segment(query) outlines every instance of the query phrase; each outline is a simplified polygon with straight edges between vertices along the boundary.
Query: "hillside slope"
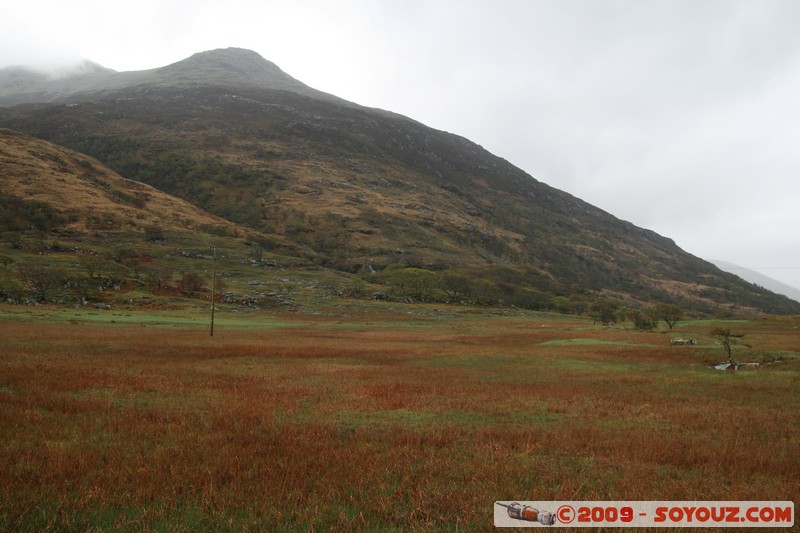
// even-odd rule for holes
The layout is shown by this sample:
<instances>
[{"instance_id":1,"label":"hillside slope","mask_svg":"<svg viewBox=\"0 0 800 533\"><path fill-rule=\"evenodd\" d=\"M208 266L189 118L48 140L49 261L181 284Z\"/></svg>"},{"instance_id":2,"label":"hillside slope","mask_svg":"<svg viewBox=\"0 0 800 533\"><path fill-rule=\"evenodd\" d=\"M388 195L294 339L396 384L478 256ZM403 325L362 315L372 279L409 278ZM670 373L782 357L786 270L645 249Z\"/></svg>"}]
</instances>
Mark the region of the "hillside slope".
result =
<instances>
[{"instance_id":1,"label":"hillside slope","mask_svg":"<svg viewBox=\"0 0 800 533\"><path fill-rule=\"evenodd\" d=\"M747 283L680 249L671 240L637 227L539 181L468 140L385 111L366 108L308 88L253 52L231 49L201 53L169 67L134 73L99 73L91 84L84 76L79 87L61 79L62 97L50 89L48 100L14 92L0 79L5 103L29 102L0 109L0 124L91 155L125 177L151 184L217 215L312 251L316 262L350 272L378 272L392 265L440 271L458 269L488 282L500 301L533 307L546 305L554 296L612 297L638 304L656 301L674 302L708 312L719 306L784 313L800 313L798 303Z\"/></svg>"},{"instance_id":2,"label":"hillside slope","mask_svg":"<svg viewBox=\"0 0 800 533\"><path fill-rule=\"evenodd\" d=\"M216 227L221 231L234 231L237 226L224 219L208 214L190 203L164 193L146 184L123 178L97 161L54 144L36 139L12 130L0 129L0 187L3 191L6 206L11 202L36 202L47 207L60 221L58 225L60 230L85 233L95 230L142 231L149 226L157 226L163 230L196 230ZM29 226L31 221L22 219L18 222L17 229L22 230ZM10 216L8 206L5 215Z\"/></svg>"},{"instance_id":3,"label":"hillside slope","mask_svg":"<svg viewBox=\"0 0 800 533\"><path fill-rule=\"evenodd\" d=\"M309 291L324 280L331 284L347 284L347 276L315 268L313 282L302 281L311 276L294 276L290 283L282 270L313 266L303 256L304 248L235 224L141 182L125 179L94 159L61 146L0 127L0 265L0 303L59 303L77 306L96 305L103 309L120 306L175 309L190 306L205 308L210 297L211 271L218 271L216 300L233 308L296 305L287 288L298 284ZM319 299L315 292L305 298Z\"/></svg>"}]
</instances>

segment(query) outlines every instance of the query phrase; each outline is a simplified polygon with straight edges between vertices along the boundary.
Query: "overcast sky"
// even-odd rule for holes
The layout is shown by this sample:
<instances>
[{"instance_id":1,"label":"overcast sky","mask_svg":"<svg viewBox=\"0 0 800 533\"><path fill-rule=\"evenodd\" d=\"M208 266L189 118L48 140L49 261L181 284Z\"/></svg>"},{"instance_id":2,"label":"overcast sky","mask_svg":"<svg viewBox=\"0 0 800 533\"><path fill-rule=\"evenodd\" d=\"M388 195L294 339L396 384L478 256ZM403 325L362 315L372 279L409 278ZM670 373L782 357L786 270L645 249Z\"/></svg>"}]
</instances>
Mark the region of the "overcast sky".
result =
<instances>
[{"instance_id":1,"label":"overcast sky","mask_svg":"<svg viewBox=\"0 0 800 533\"><path fill-rule=\"evenodd\" d=\"M305 84L352 101L401 113L435 128L465 136L545 182L566 191L622 218L671 238L684 249L705 259L720 259L748 267L800 288L800 0L201 0L0 0L0 67L19 64L51 66L86 58L118 71L149 69L173 63L200 51L231 46L253 49Z\"/></svg>"}]
</instances>

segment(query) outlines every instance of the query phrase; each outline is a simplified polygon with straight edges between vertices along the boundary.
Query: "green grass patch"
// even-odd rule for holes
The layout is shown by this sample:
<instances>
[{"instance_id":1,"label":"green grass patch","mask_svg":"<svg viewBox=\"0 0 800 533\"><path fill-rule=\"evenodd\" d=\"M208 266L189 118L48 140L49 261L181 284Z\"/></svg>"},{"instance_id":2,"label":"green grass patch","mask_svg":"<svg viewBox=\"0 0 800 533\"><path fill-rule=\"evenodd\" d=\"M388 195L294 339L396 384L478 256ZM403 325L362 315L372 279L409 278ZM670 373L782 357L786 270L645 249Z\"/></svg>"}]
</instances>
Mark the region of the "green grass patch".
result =
<instances>
[{"instance_id":1,"label":"green grass patch","mask_svg":"<svg viewBox=\"0 0 800 533\"><path fill-rule=\"evenodd\" d=\"M624 341L610 340L591 338L574 338L570 339L562 339L547 341L538 344L540 346L544 347L557 346L603 346L643 346L640 344L632 343Z\"/></svg>"},{"instance_id":2,"label":"green grass patch","mask_svg":"<svg viewBox=\"0 0 800 533\"><path fill-rule=\"evenodd\" d=\"M0 320L15 321L19 320L40 322L108 325L109 326L145 326L190 329L210 329L210 307L206 309L188 308L177 310L150 312L137 309L127 310L99 310L89 307L78 309L62 307L48 307L0 306ZM222 333L224 329L269 329L305 325L302 321L270 314L258 313L230 313L223 308L217 310L215 318L215 334Z\"/></svg>"}]
</instances>

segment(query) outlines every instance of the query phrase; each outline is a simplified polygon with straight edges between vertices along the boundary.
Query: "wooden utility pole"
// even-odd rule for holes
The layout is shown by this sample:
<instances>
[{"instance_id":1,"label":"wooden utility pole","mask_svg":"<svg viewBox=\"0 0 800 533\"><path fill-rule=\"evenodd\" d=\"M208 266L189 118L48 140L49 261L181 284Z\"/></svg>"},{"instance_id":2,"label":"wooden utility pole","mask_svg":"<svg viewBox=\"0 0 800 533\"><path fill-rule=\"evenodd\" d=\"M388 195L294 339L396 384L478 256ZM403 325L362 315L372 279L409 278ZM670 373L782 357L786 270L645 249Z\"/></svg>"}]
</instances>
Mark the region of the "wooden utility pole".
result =
<instances>
[{"instance_id":1,"label":"wooden utility pole","mask_svg":"<svg viewBox=\"0 0 800 533\"><path fill-rule=\"evenodd\" d=\"M212 279L211 302L211 313L210 336L213 337L214 335L214 326L215 304L216 280L216 248L213 244L211 247L212 251Z\"/></svg>"}]
</instances>

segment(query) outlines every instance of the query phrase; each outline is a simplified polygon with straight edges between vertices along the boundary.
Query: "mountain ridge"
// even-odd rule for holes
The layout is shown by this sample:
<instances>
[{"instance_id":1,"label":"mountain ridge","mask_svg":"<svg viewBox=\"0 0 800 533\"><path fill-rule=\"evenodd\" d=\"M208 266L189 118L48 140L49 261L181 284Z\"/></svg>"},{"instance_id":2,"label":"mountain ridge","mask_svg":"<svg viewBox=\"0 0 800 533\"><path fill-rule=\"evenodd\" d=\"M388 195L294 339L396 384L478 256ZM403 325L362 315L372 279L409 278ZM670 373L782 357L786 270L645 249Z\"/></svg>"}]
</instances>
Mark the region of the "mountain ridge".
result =
<instances>
[{"instance_id":1,"label":"mountain ridge","mask_svg":"<svg viewBox=\"0 0 800 533\"><path fill-rule=\"evenodd\" d=\"M710 261L721 269L736 275L749 282L763 287L771 291L788 297L796 301L800 302L800 289L780 281L749 268L743 267L733 263L716 259Z\"/></svg>"},{"instance_id":2,"label":"mountain ridge","mask_svg":"<svg viewBox=\"0 0 800 533\"><path fill-rule=\"evenodd\" d=\"M465 138L428 127L410 118L348 102L304 86L253 52L229 49L201 53L167 67L114 77L114 83L47 102L36 101L0 108L0 124L94 156L123 176L145 182L232 221L306 247L319 264L350 272L379 271L393 265L431 270L468 269L472 277L486 280L495 300L530 307L545 306L554 296L574 296L576 300L605 297L641 305L649 301L677 302L709 313L717 305L774 312L800 312L800 308L751 285L680 249L672 240L618 218L572 195L549 186ZM16 96L3 93L5 103Z\"/></svg>"},{"instance_id":3,"label":"mountain ridge","mask_svg":"<svg viewBox=\"0 0 800 533\"><path fill-rule=\"evenodd\" d=\"M287 74L276 65L253 51L237 48L225 48L196 53L188 58L166 66L137 71L118 72L88 60L71 67L49 72L17 66L0 69L0 106L7 106L30 102L46 103L67 100L78 100L85 94L134 88L185 87L208 85L231 87L257 87L291 91L350 105L356 105L331 95L311 88Z\"/></svg>"}]
</instances>

